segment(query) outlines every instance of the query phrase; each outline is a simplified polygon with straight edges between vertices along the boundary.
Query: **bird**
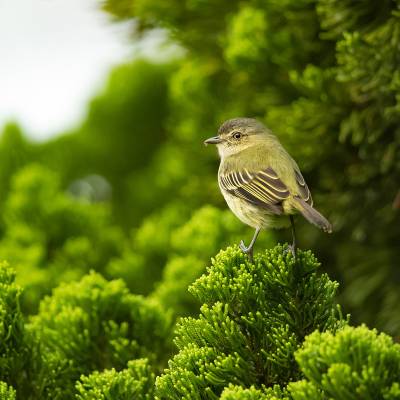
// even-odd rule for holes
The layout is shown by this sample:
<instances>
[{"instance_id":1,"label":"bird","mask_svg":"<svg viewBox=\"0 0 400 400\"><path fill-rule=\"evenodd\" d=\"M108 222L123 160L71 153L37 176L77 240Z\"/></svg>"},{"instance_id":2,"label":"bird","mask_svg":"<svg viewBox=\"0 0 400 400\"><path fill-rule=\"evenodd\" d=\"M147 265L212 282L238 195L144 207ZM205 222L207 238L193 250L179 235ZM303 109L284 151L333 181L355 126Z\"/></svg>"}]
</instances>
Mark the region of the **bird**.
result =
<instances>
[{"instance_id":1,"label":"bird","mask_svg":"<svg viewBox=\"0 0 400 400\"><path fill-rule=\"evenodd\" d=\"M269 228L281 228L289 225L289 220L292 230L292 244L288 246L295 259L297 249L294 216L300 213L307 221L328 233L332 233L332 226L328 220L313 207L312 196L297 164L284 148L276 136L261 122L252 118L235 118L225 121L219 128L218 135L205 140L204 145L212 144L217 146L220 159L220 163L218 171L218 184L224 198L231 211L245 224L256 230L248 247L241 241L239 247L253 263L253 249L260 231Z\"/></svg>"}]
</instances>

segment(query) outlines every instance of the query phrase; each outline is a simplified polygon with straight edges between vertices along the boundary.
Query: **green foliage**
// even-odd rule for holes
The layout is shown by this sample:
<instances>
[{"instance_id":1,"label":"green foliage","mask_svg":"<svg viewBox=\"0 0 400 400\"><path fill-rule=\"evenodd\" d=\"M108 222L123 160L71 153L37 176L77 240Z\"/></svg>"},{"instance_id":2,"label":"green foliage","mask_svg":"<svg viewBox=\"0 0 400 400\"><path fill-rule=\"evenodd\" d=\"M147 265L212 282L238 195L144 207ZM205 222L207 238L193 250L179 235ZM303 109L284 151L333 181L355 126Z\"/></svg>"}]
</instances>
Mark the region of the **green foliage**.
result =
<instances>
[{"instance_id":1,"label":"green foliage","mask_svg":"<svg viewBox=\"0 0 400 400\"><path fill-rule=\"evenodd\" d=\"M74 392L74 383L80 375L107 368L123 369L130 360L146 357L154 368L160 368L168 355L169 344L170 320L169 314L158 305L142 297L130 293L122 281L118 280L109 282L97 274L91 273L78 282L56 288L51 296L42 301L38 315L34 316L30 325L30 330L37 338L41 345L42 362L42 370L39 378L44 398L70 399Z\"/></svg>"},{"instance_id":2,"label":"green foliage","mask_svg":"<svg viewBox=\"0 0 400 400\"><path fill-rule=\"evenodd\" d=\"M15 390L11 387L7 386L7 384L3 382L0 382L0 399L3 400L15 400L16 398L16 394Z\"/></svg>"},{"instance_id":3,"label":"green foliage","mask_svg":"<svg viewBox=\"0 0 400 400\"><path fill-rule=\"evenodd\" d=\"M6 382L16 388L21 389L21 394L25 388L25 385L29 385L29 378L31 374L29 362L30 362L31 351L25 330L23 317L20 308L19 301L21 293L21 289L15 282L15 271L9 267L6 263L2 262L0 265L0 378L1 382L0 393L6 397L3 398L15 398L15 394L12 388L8 389L4 382Z\"/></svg>"},{"instance_id":4,"label":"green foliage","mask_svg":"<svg viewBox=\"0 0 400 400\"><path fill-rule=\"evenodd\" d=\"M3 210L5 196L4 195L9 190L12 177L17 170L27 163L31 156L32 151L31 147L24 137L20 128L16 123L8 123L3 129L0 138L0 162L1 166L0 171L0 210ZM3 218L1 218L1 226L3 223Z\"/></svg>"},{"instance_id":5,"label":"green foliage","mask_svg":"<svg viewBox=\"0 0 400 400\"><path fill-rule=\"evenodd\" d=\"M78 282L62 285L42 301L38 315L33 316L26 330L19 307L20 288L14 283L15 272L5 264L0 265L0 329L1 334L0 395L6 399L16 399L15 387L20 399L68 399L74 396L79 399L153 399L210 399L321 400L329 398L334 400L366 398L387 400L400 398L400 347L388 336L365 327L353 328L346 325L334 300L337 284L329 280L326 274L317 275L319 265L312 253L299 251L296 261L283 245L257 255L252 265L237 247L221 251L207 270L190 288L190 292L203 304L199 318L183 318L178 324L175 342L180 352L169 361L168 368L158 377L170 353L171 315L156 302L130 293L121 280L108 281L93 272Z\"/></svg>"},{"instance_id":6,"label":"green foliage","mask_svg":"<svg viewBox=\"0 0 400 400\"><path fill-rule=\"evenodd\" d=\"M246 389L242 387L238 386L231 385L225 389L219 398L222 400L291 400L278 386L262 390L257 389L253 387Z\"/></svg>"},{"instance_id":7,"label":"green foliage","mask_svg":"<svg viewBox=\"0 0 400 400\"><path fill-rule=\"evenodd\" d=\"M243 231L242 226L232 214L226 210L222 211L211 206L205 206L193 213L190 219L186 221L172 233L171 243L176 252L180 254L185 254L190 253L200 258L203 258L205 262L222 247L232 241L239 241L240 235Z\"/></svg>"},{"instance_id":8,"label":"green foliage","mask_svg":"<svg viewBox=\"0 0 400 400\"><path fill-rule=\"evenodd\" d=\"M77 383L77 389L78 393L76 398L82 400L105 400L109 399L128 400L134 399L141 400L149 400L153 399L155 375L148 363L147 359L138 359L128 362L128 368L118 372L114 369L108 370L101 372L97 371L88 376L82 376L80 382Z\"/></svg>"},{"instance_id":9,"label":"green foliage","mask_svg":"<svg viewBox=\"0 0 400 400\"><path fill-rule=\"evenodd\" d=\"M40 298L60 282L78 278L91 269L103 271L109 260L120 253L122 235L119 228L111 225L110 212L106 205L81 202L73 198L62 190L58 175L38 165L29 165L13 177L10 192L4 207L5 233L0 242L0 250L3 256L15 265L18 271L19 282L25 287L23 302L24 308L29 311L35 310Z\"/></svg>"},{"instance_id":10,"label":"green foliage","mask_svg":"<svg viewBox=\"0 0 400 400\"><path fill-rule=\"evenodd\" d=\"M379 334L374 330L362 326L357 328L347 327L335 334L328 332L323 333L315 332L306 338L303 346L296 354L296 359L306 379L302 381L290 384L288 388L294 400L314 400L330 398L335 399L400 399L400 344L394 344L392 339L384 333Z\"/></svg>"},{"instance_id":11,"label":"green foliage","mask_svg":"<svg viewBox=\"0 0 400 400\"><path fill-rule=\"evenodd\" d=\"M197 279L204 270L204 264L202 260L192 255L186 256L177 256L173 257L168 261L163 270L163 275L161 280L151 294L151 297L158 301L165 306L172 308L176 314L180 316L190 314L197 312L199 305L198 301L190 295L187 289L189 283Z\"/></svg>"},{"instance_id":12,"label":"green foliage","mask_svg":"<svg viewBox=\"0 0 400 400\"><path fill-rule=\"evenodd\" d=\"M180 351L170 362L163 375L157 379L157 393L160 398L170 399L217 398L229 383L259 388L276 384L284 384L301 376L293 356L306 335L317 329L323 331L329 329L335 330L344 324L334 300L337 284L324 275L318 276L315 272L319 265L311 252L300 252L296 263L288 251L281 245L260 255L256 255L255 264L249 264L246 256L236 247L220 252L207 272L191 286L190 290L203 304L199 318L184 318L179 322L175 342Z\"/></svg>"},{"instance_id":13,"label":"green foliage","mask_svg":"<svg viewBox=\"0 0 400 400\"><path fill-rule=\"evenodd\" d=\"M223 211L210 206L205 206L194 213L188 220L171 232L169 256L164 268L162 278L151 295L163 304L173 309L179 315L192 314L197 313L199 303L187 290L188 286L198 278L205 270L205 266L211 256L217 252L219 248L225 247L230 243L239 242L244 231L243 227L229 211ZM259 245L268 242L264 239Z\"/></svg>"},{"instance_id":14,"label":"green foliage","mask_svg":"<svg viewBox=\"0 0 400 400\"><path fill-rule=\"evenodd\" d=\"M266 34L267 28L267 24L264 12L260 9L256 9L250 6L242 8L231 23L227 46L225 52L225 56L228 63L238 67L241 65L247 66L250 64L255 63L266 54L267 46L267 38Z\"/></svg>"},{"instance_id":15,"label":"green foliage","mask_svg":"<svg viewBox=\"0 0 400 400\"><path fill-rule=\"evenodd\" d=\"M213 206L205 206L196 211L191 215L187 215L181 204L177 203L168 206L146 218L141 226L133 232L131 242L127 243L121 257L112 260L107 269L108 274L114 277L123 278L130 289L136 293L150 294L165 306L170 307L179 315L197 312L199 304L187 291L187 287L204 272L206 264L211 256L217 252L219 248L224 247L233 242L239 242L246 234L250 235L251 231L247 229L227 210L222 211ZM264 234L257 246L272 244L271 237Z\"/></svg>"},{"instance_id":16,"label":"green foliage","mask_svg":"<svg viewBox=\"0 0 400 400\"><path fill-rule=\"evenodd\" d=\"M111 276L116 277L123 278L131 290L137 293L147 294L152 290L154 283L161 278L162 269L170 251L171 241L171 235L173 231L177 226L184 221L185 213L181 212L178 206L173 205L172 207L166 207L161 210L150 215L143 221L140 227L132 232L131 239L124 247L121 257L113 259L107 269L107 271Z\"/></svg>"}]
</instances>

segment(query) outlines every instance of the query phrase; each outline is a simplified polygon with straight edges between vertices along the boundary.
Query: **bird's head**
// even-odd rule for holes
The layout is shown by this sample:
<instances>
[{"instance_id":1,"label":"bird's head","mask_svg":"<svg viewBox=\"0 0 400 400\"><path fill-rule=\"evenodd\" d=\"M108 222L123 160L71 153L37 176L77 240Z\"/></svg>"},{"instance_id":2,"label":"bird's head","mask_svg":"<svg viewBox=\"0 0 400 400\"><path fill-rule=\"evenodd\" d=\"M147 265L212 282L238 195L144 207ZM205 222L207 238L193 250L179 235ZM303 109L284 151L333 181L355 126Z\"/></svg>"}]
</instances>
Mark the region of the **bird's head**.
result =
<instances>
[{"instance_id":1,"label":"bird's head","mask_svg":"<svg viewBox=\"0 0 400 400\"><path fill-rule=\"evenodd\" d=\"M221 125L218 131L218 135L210 138L204 141L204 145L213 144L217 145L219 154L223 158L240 152L259 143L260 141L264 140L269 135L271 135L268 129L260 122L255 119L249 118L235 118L226 121Z\"/></svg>"}]
</instances>

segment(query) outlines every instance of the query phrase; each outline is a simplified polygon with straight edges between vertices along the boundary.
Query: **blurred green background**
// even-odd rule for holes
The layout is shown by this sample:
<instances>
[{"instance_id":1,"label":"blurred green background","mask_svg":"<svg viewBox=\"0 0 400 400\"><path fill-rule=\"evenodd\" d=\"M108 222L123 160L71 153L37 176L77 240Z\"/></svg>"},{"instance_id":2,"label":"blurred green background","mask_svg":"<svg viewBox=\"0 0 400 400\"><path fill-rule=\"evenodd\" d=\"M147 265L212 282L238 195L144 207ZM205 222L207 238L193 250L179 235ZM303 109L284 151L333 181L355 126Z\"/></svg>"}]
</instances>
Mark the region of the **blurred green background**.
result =
<instances>
[{"instance_id":1,"label":"blurred green background","mask_svg":"<svg viewBox=\"0 0 400 400\"><path fill-rule=\"evenodd\" d=\"M197 314L199 306L187 291L187 286L199 276L219 249L243 239L249 240L253 232L231 216L218 190L216 176L218 161L215 149L204 148L202 141L213 134L225 119L238 116L257 117L272 129L299 164L313 194L316 206L334 225L333 235L325 235L298 217L299 247L313 250L331 276L341 283L340 301L355 323L362 322L398 336L400 325L398 306L400 302L400 197L400 130L400 1L300 0L252 0L236 1L170 0L108 0L97 4L113 24L132 22L127 39L138 44L156 29L165 37L164 46L173 46L168 58L134 58L112 70L99 91L90 101L80 124L45 141L33 141L15 120L2 127L0 141L0 259L8 260L17 270L17 281L25 288L22 299L23 312L36 314L40 300L61 282L73 281L94 270L108 279L121 277L133 293L145 294L172 310L175 315ZM290 239L290 231L263 232L257 245L258 250Z\"/></svg>"}]
</instances>

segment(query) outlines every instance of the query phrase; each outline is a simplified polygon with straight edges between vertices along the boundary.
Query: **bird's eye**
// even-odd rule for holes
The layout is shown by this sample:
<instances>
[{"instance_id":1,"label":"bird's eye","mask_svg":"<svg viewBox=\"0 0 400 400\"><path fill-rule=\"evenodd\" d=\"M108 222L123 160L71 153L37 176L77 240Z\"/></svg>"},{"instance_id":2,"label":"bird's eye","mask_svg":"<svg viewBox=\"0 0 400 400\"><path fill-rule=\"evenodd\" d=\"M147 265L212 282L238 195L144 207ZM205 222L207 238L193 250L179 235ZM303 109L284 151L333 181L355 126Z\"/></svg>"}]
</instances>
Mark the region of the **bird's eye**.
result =
<instances>
[{"instance_id":1,"label":"bird's eye","mask_svg":"<svg viewBox=\"0 0 400 400\"><path fill-rule=\"evenodd\" d=\"M237 132L233 132L232 137L236 139L240 139L242 136L242 134L240 132L236 131Z\"/></svg>"}]
</instances>

